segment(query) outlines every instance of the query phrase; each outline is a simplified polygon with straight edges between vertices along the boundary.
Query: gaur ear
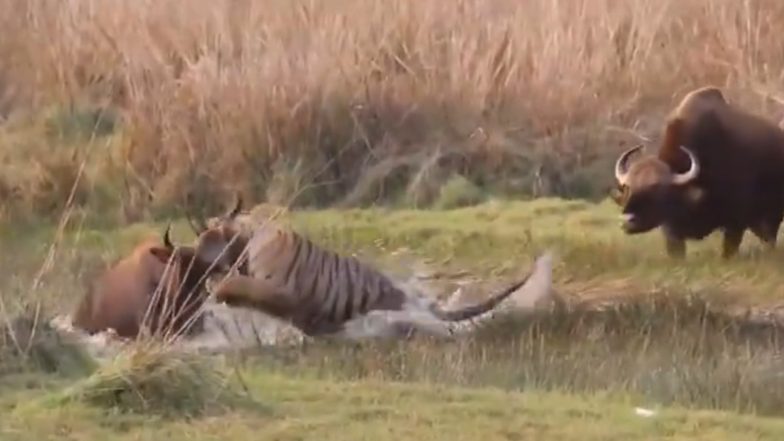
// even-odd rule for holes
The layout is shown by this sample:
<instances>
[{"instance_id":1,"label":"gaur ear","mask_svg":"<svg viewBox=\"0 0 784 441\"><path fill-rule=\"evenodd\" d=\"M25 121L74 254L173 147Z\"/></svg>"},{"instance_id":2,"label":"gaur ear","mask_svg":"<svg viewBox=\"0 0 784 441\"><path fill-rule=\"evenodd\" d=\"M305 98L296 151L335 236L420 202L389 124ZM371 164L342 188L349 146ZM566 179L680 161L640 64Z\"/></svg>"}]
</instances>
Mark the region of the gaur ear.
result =
<instances>
[{"instance_id":1,"label":"gaur ear","mask_svg":"<svg viewBox=\"0 0 784 441\"><path fill-rule=\"evenodd\" d=\"M685 196L687 201L695 204L701 202L705 195L705 191L698 187L690 186L692 187L687 188L685 192Z\"/></svg>"},{"instance_id":2,"label":"gaur ear","mask_svg":"<svg viewBox=\"0 0 784 441\"><path fill-rule=\"evenodd\" d=\"M151 248L150 248L149 252L155 257L159 260L165 264L168 263L171 256L173 254L173 250L167 247L156 246Z\"/></svg>"}]
</instances>

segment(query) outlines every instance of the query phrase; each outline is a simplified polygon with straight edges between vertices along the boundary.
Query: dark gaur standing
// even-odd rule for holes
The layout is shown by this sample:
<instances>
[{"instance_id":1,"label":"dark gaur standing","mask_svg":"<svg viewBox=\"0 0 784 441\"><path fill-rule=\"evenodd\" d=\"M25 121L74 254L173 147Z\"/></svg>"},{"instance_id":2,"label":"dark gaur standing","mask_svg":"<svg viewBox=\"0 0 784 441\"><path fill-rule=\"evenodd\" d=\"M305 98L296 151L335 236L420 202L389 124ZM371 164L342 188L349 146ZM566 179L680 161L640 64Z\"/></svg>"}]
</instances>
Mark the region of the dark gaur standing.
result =
<instances>
[{"instance_id":1,"label":"dark gaur standing","mask_svg":"<svg viewBox=\"0 0 784 441\"><path fill-rule=\"evenodd\" d=\"M777 233L784 214L784 132L775 124L728 103L720 90L714 87L704 87L688 93L675 110L668 117L658 151L655 155L646 155L629 165L631 156L643 149L641 144L622 153L615 164L615 177L618 185L611 196L622 207L624 232L631 235L644 233L660 226L664 234L667 253L672 257L685 257L685 240L701 240L717 229L724 233L722 257L729 258L737 253L745 230L749 229L770 248L775 246Z\"/></svg>"},{"instance_id":2,"label":"dark gaur standing","mask_svg":"<svg viewBox=\"0 0 784 441\"><path fill-rule=\"evenodd\" d=\"M690 167L686 173L674 173L669 166L663 162L647 158L636 163L630 171L627 165L630 156L644 148L642 144L625 151L618 160L615 169L615 176L620 188L628 191L629 198L623 212L624 222L622 226L627 233L632 234L646 232L662 224L667 213L665 208L657 211L655 205L667 205L670 199L677 199L677 193L697 178L700 170L699 163L692 152L682 146L678 147L688 155Z\"/></svg>"}]
</instances>

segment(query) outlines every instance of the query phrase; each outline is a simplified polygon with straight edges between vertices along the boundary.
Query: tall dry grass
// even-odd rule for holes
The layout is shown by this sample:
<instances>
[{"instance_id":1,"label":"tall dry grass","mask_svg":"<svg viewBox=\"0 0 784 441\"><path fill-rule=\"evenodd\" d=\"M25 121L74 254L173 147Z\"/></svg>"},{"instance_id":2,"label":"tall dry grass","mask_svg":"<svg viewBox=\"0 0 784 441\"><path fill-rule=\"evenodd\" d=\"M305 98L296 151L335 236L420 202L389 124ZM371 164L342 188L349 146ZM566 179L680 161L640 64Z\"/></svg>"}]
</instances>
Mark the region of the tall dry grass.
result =
<instances>
[{"instance_id":1,"label":"tall dry grass","mask_svg":"<svg viewBox=\"0 0 784 441\"><path fill-rule=\"evenodd\" d=\"M167 206L187 198L219 206L226 193L237 188L253 199L282 200L306 186L299 203L360 203L393 196L410 184L438 186L458 172L482 188L514 194L528 193L536 180L565 180L562 192L578 196L601 195L611 176L607 169L623 144L656 135L662 115L690 88L710 83L722 87L732 100L778 120L784 45L778 31L784 23L784 4L775 0L637 0L626 2L603 0L442 0L386 2L353 0L327 1L220 0L105 2L93 0L0 0L0 115L7 119L1 145L0 196L20 200L31 190L59 200L74 175L51 164L76 164L85 153L84 140L63 135L71 125L102 126L115 135L94 149L82 198L122 200L125 217L134 217L146 207ZM38 121L45 114L46 141L8 135L27 118ZM30 160L44 165L26 168Z\"/></svg>"}]
</instances>

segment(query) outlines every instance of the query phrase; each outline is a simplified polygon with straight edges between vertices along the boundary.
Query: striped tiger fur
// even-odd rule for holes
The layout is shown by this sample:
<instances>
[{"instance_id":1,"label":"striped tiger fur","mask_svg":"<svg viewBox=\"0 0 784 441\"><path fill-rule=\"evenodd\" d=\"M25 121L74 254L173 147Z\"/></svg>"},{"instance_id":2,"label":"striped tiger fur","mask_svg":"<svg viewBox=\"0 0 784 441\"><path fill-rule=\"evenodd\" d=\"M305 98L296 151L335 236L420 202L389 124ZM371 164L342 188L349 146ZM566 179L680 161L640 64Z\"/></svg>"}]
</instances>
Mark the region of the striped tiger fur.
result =
<instances>
[{"instance_id":1,"label":"striped tiger fur","mask_svg":"<svg viewBox=\"0 0 784 441\"><path fill-rule=\"evenodd\" d=\"M289 322L308 336L341 335L351 334L351 329L364 326L362 321L385 321L389 324L376 334L405 333L414 328L423 328L442 334L450 332L440 323L461 321L486 313L525 284L532 273L498 293L477 304L454 310L444 310L434 300L404 287L373 267L353 257L344 256L318 246L307 238L289 229L267 222L251 231L233 222L239 210L233 210L231 215L210 222L210 226L200 232L196 246L203 259L214 262L219 269L226 271L233 266L239 265L239 274L229 276L221 282L214 293L216 301L231 306L255 309Z\"/></svg>"}]
</instances>

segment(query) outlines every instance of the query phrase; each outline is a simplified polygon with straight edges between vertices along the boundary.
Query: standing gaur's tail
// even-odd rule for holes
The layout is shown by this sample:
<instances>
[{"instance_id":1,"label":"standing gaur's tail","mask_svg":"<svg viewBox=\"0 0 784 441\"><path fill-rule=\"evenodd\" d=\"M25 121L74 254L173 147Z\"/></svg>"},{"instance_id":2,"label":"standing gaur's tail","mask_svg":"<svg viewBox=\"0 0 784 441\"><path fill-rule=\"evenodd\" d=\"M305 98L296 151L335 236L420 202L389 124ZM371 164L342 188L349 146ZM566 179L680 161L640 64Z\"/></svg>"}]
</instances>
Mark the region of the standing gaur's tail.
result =
<instances>
[{"instance_id":1,"label":"standing gaur's tail","mask_svg":"<svg viewBox=\"0 0 784 441\"><path fill-rule=\"evenodd\" d=\"M494 308L505 299L522 287L540 270L551 271L551 254L547 252L537 258L533 268L523 279L495 295L478 304L451 311L445 311L438 305L434 303L430 305L430 310L437 318L447 321L459 321L469 319L487 312ZM549 290L549 286L545 287Z\"/></svg>"}]
</instances>

